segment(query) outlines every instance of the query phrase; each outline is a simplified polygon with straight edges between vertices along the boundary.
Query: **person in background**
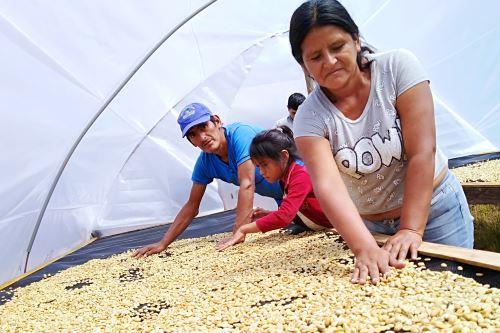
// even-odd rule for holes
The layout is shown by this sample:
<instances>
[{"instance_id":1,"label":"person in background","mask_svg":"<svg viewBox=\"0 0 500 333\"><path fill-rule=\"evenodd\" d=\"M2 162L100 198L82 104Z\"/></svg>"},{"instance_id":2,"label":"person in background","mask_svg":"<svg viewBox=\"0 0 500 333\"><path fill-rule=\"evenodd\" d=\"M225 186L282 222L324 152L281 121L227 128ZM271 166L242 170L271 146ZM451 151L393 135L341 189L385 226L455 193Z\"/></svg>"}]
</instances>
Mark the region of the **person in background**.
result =
<instances>
[{"instance_id":1,"label":"person in background","mask_svg":"<svg viewBox=\"0 0 500 333\"><path fill-rule=\"evenodd\" d=\"M297 146L311 177L315 193L326 215L346 241L357 259L351 282L363 284L370 277L373 284L379 282L379 274L389 273L389 266L402 267L408 254L415 260L421 240L471 248L473 244L473 221L462 187L447 167L447 160L436 146L436 137L433 100L429 85L429 80L417 58L407 50L395 50L377 53L361 43L359 29L345 8L336 0L310 0L298 7L291 17L289 37L293 56L317 85L302 105L294 121L294 133ZM391 235L382 248L378 246L370 231Z\"/></svg>"},{"instance_id":2,"label":"person in background","mask_svg":"<svg viewBox=\"0 0 500 333\"><path fill-rule=\"evenodd\" d=\"M259 169L261 174L268 182L273 183L279 181L284 193L283 201L277 211L270 212L265 210L257 211L254 215L255 222L243 225L237 229L229 240L218 245L217 249L221 251L232 245L243 242L247 233L265 232L286 227L294 221L298 224L302 224L313 230L320 230L333 227L324 214L314 193L311 181L307 171L299 157L291 129L287 125L274 129L267 130L258 134L254 137L250 146L250 156L252 161Z\"/></svg>"},{"instance_id":3,"label":"person in background","mask_svg":"<svg viewBox=\"0 0 500 333\"><path fill-rule=\"evenodd\" d=\"M294 93L289 96L287 106L288 114L289 115L285 117L276 121L275 127L286 126L293 130L293 122L297 111L299 107L305 99L304 95L300 93Z\"/></svg>"},{"instance_id":4,"label":"person in background","mask_svg":"<svg viewBox=\"0 0 500 333\"><path fill-rule=\"evenodd\" d=\"M188 200L183 206L168 229L161 241L142 247L133 253L134 257L148 256L165 250L191 223L198 213L200 204L208 184L217 179L239 186L236 214L233 232L237 230L243 225L252 221L254 192L274 199L281 203L282 193L279 183L266 181L261 175L250 159L249 152L249 146L255 135L264 129L255 126L241 123L235 123L224 126L219 116L213 114L205 105L198 103L193 103L186 106L180 113L177 121L182 132L182 136L187 138L193 146L198 147L202 151L197 160L192 173L192 186Z\"/></svg>"}]
</instances>

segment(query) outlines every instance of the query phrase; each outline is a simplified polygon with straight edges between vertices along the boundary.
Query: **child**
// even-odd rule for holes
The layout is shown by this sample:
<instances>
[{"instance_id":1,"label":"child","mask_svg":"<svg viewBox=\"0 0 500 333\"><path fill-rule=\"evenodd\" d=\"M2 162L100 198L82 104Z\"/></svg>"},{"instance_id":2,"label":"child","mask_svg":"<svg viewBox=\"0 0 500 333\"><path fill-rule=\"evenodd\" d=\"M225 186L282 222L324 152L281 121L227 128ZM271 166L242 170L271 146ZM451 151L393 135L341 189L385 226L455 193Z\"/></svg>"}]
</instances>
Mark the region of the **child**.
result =
<instances>
[{"instance_id":1,"label":"child","mask_svg":"<svg viewBox=\"0 0 500 333\"><path fill-rule=\"evenodd\" d=\"M303 224L313 230L319 230L332 227L320 207L319 203L314 194L311 181L308 172L299 158L291 130L286 125L275 129L264 131L256 135L250 146L250 156L252 161L260 170L261 175L270 183L279 181L284 193L283 201L277 211L270 212L257 208L254 212L253 217L256 221L242 226L234 232L233 236L227 241L216 247L221 251L228 247L244 241L246 233L264 232L282 228L289 225L293 221Z\"/></svg>"}]
</instances>

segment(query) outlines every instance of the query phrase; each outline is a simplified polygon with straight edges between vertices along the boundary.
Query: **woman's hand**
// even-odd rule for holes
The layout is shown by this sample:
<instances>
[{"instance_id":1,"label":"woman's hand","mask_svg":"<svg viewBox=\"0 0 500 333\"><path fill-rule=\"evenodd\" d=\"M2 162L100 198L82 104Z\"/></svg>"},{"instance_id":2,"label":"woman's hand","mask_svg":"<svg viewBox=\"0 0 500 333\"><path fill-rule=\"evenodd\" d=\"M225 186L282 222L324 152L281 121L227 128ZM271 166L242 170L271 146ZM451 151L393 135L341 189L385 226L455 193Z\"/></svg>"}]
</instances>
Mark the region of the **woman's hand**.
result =
<instances>
[{"instance_id":1,"label":"woman's hand","mask_svg":"<svg viewBox=\"0 0 500 333\"><path fill-rule=\"evenodd\" d=\"M154 243L143 247L135 251L131 256L135 258L146 257L153 254L159 253L166 249L166 246L165 246L160 242L156 243Z\"/></svg>"},{"instance_id":2,"label":"woman's hand","mask_svg":"<svg viewBox=\"0 0 500 333\"><path fill-rule=\"evenodd\" d=\"M231 246L244 242L245 238L245 233L242 232L240 227L232 236L233 237L225 238L218 243L216 247L217 251L222 251Z\"/></svg>"},{"instance_id":3,"label":"woman's hand","mask_svg":"<svg viewBox=\"0 0 500 333\"><path fill-rule=\"evenodd\" d=\"M252 213L252 221L256 221L255 220L263 217L269 214L271 212L269 211L259 207L258 207L254 209Z\"/></svg>"},{"instance_id":4,"label":"woman's hand","mask_svg":"<svg viewBox=\"0 0 500 333\"><path fill-rule=\"evenodd\" d=\"M403 261L399 261L387 251L384 249L376 247L377 248L363 250L356 255L355 268L351 280L352 283L365 284L369 277L372 284L377 284L380 279L380 273L384 276L390 275L390 266L397 268L402 268L406 265Z\"/></svg>"},{"instance_id":5,"label":"woman's hand","mask_svg":"<svg viewBox=\"0 0 500 333\"><path fill-rule=\"evenodd\" d=\"M412 261L417 259L417 251L420 246L422 242L422 236L418 232L404 228L399 230L396 234L387 239L387 240L382 248L392 253L390 254L400 261L404 261L406 258L409 250L411 257Z\"/></svg>"}]
</instances>

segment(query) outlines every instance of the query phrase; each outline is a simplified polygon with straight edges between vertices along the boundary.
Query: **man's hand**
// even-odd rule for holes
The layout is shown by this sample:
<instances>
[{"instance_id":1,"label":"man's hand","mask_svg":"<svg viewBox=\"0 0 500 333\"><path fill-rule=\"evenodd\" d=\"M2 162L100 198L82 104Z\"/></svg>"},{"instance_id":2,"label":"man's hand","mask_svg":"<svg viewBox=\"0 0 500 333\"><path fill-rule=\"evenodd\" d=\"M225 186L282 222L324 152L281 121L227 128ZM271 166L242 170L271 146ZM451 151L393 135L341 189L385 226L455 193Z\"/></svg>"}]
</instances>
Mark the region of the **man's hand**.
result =
<instances>
[{"instance_id":1,"label":"man's hand","mask_svg":"<svg viewBox=\"0 0 500 333\"><path fill-rule=\"evenodd\" d=\"M217 245L216 248L218 251L222 251L231 246L244 242L245 238L245 233L242 232L240 227L231 237L230 237L222 239Z\"/></svg>"},{"instance_id":2,"label":"man's hand","mask_svg":"<svg viewBox=\"0 0 500 333\"><path fill-rule=\"evenodd\" d=\"M135 258L146 257L153 254L159 253L166 249L166 246L165 246L160 242L152 244L143 247L135 251L131 256Z\"/></svg>"},{"instance_id":3,"label":"man's hand","mask_svg":"<svg viewBox=\"0 0 500 333\"><path fill-rule=\"evenodd\" d=\"M387 250L392 256L400 261L404 261L406 258L409 250L411 257L412 261L417 259L417 251L420 246L422 242L422 236L416 232L411 230L404 229L400 229L396 234L387 239L383 247L383 249Z\"/></svg>"}]
</instances>

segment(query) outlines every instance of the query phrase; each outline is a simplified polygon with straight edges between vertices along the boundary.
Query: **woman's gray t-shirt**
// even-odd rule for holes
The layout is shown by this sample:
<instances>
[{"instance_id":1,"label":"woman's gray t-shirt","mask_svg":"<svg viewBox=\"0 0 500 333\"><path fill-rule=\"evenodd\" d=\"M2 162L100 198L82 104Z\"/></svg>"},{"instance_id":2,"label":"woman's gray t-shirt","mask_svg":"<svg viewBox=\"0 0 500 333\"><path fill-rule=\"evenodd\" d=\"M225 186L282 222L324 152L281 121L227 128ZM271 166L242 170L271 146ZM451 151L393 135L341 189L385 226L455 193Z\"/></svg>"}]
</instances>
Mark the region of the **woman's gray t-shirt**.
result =
<instances>
[{"instance_id":1,"label":"woman's gray t-shirt","mask_svg":"<svg viewBox=\"0 0 500 333\"><path fill-rule=\"evenodd\" d=\"M355 120L348 119L334 106L318 85L299 108L294 121L293 129L295 138L306 136L324 137L329 140L333 155L344 182L360 214L374 214L386 212L402 206L404 189L404 181L407 168L407 161L403 144L399 116L395 107L397 97L410 88L423 81L429 81L418 59L408 50L399 49L382 53L364 55L371 63L371 86L368 101L360 117ZM448 161L437 148L435 164L435 178Z\"/></svg>"}]
</instances>

